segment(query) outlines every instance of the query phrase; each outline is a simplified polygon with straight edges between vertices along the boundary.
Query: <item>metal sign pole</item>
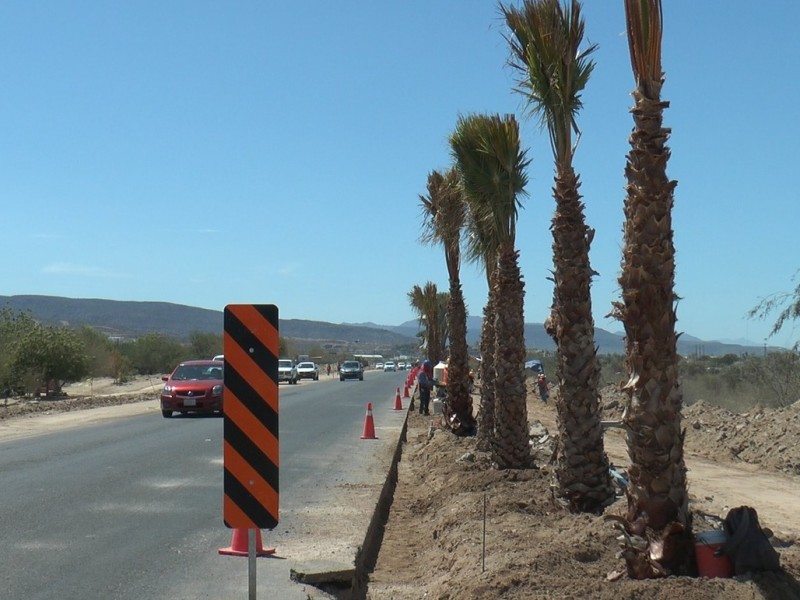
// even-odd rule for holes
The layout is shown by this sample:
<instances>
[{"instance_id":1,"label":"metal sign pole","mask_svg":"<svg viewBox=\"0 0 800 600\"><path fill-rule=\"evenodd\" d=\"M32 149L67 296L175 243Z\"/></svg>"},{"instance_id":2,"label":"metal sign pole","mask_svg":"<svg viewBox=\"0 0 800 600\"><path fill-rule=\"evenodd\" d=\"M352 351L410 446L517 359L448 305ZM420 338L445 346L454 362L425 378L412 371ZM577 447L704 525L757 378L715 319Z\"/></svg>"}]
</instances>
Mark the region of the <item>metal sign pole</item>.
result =
<instances>
[{"instance_id":1,"label":"metal sign pole","mask_svg":"<svg viewBox=\"0 0 800 600\"><path fill-rule=\"evenodd\" d=\"M248 560L249 600L257 600L256 561L256 529L250 528L248 531Z\"/></svg>"}]
</instances>

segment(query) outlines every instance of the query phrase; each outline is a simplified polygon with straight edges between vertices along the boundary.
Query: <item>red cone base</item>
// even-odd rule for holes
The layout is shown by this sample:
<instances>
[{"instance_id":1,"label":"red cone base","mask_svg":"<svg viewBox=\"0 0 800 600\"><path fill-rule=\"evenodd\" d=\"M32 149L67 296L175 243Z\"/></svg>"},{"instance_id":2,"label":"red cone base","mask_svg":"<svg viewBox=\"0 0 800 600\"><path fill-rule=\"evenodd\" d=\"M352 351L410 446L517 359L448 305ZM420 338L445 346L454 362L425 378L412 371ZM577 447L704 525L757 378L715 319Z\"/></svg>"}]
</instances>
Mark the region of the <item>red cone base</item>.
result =
<instances>
[{"instance_id":1,"label":"red cone base","mask_svg":"<svg viewBox=\"0 0 800 600\"><path fill-rule=\"evenodd\" d=\"M372 412L372 404L368 402L364 426L362 436L361 434L361 439L377 439L375 432L374 422Z\"/></svg>"},{"instance_id":2,"label":"red cone base","mask_svg":"<svg viewBox=\"0 0 800 600\"><path fill-rule=\"evenodd\" d=\"M400 394L400 390L401 389L397 388L397 392L395 397L395 401L394 410L403 410L403 408Z\"/></svg>"},{"instance_id":3,"label":"red cone base","mask_svg":"<svg viewBox=\"0 0 800 600\"><path fill-rule=\"evenodd\" d=\"M233 530L231 546L226 548L222 548L218 550L219 554L223 555L244 556L248 556L249 545L248 542L248 529L242 528L236 528ZM262 542L262 538L260 529L256 529L256 556L268 556L276 553L276 548L263 548Z\"/></svg>"}]
</instances>

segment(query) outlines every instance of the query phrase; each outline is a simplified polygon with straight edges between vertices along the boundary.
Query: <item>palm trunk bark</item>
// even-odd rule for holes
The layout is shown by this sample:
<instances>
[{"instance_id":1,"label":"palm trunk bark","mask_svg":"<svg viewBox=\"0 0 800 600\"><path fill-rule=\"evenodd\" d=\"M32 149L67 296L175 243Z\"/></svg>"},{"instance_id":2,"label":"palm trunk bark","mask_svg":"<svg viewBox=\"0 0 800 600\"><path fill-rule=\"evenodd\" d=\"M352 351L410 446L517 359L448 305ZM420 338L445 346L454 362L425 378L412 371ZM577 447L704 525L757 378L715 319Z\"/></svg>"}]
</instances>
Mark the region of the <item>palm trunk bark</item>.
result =
<instances>
[{"instance_id":1,"label":"palm trunk bark","mask_svg":"<svg viewBox=\"0 0 800 600\"><path fill-rule=\"evenodd\" d=\"M494 443L495 433L495 373L494 368L495 336L495 302L492 288L493 274L488 276L489 284L489 291L486 304L483 310L483 319L480 344L481 362L479 369L480 377L480 401L478 413L478 419L477 444L479 449L487 451L491 449Z\"/></svg>"},{"instance_id":2,"label":"palm trunk bark","mask_svg":"<svg viewBox=\"0 0 800 600\"><path fill-rule=\"evenodd\" d=\"M686 550L691 533L682 423L682 393L679 385L674 282L675 254L671 216L675 183L666 177L666 166L670 153L666 143L670 131L662 126L662 114L668 103L660 101L660 86L650 83L647 94L641 86L634 91L635 106L632 110L635 125L630 141L631 147L626 168L627 188L622 269L619 280L623 303L614 305L624 325L626 337L626 357L629 379L625 387L630 400L623 418L628 431L628 450L631 461L627 519L631 531L646 535L651 543L644 556L628 553L628 570L640 578L686 572L690 566L690 551Z\"/></svg>"},{"instance_id":3,"label":"palm trunk bark","mask_svg":"<svg viewBox=\"0 0 800 600\"><path fill-rule=\"evenodd\" d=\"M466 310L461 285L458 279L452 278L450 284L450 296L448 304L448 324L450 339L450 351L447 382L447 395L449 404L455 418L449 425L456 434L464 435L473 431L475 424L473 413L472 401L469 389L469 374L468 351L466 336Z\"/></svg>"},{"instance_id":4,"label":"palm trunk bark","mask_svg":"<svg viewBox=\"0 0 800 600\"><path fill-rule=\"evenodd\" d=\"M590 290L592 273L589 260L589 249L593 232L585 224L582 201L578 192L580 183L573 170L564 168L556 178L554 190L557 206L552 225L555 278L553 309L551 317L552 334L557 344L557 379L560 393L555 394L559 431L556 476L558 484L557 495L566 501L571 510L582 512L599 512L607 502L615 498L609 472L609 462L604 450L599 391L600 366L597 361Z\"/></svg>"},{"instance_id":5,"label":"palm trunk bark","mask_svg":"<svg viewBox=\"0 0 800 600\"><path fill-rule=\"evenodd\" d=\"M493 449L493 458L500 468L528 468L531 464L527 414L527 391L525 383L524 300L524 285L518 264L518 253L511 243L504 243L498 250L498 271L494 286L495 297L497 301L495 327L495 386L496 396L495 413L496 417L495 428L496 434Z\"/></svg>"}]
</instances>

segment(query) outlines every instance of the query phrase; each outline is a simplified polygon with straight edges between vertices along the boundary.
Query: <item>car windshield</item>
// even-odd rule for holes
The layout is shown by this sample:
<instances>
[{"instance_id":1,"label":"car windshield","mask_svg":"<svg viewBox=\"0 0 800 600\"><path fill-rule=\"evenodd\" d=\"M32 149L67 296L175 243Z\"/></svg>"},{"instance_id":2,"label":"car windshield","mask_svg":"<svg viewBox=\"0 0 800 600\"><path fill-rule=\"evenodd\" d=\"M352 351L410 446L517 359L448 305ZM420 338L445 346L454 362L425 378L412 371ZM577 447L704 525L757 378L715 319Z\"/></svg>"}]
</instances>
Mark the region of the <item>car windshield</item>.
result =
<instances>
[{"instance_id":1,"label":"car windshield","mask_svg":"<svg viewBox=\"0 0 800 600\"><path fill-rule=\"evenodd\" d=\"M219 380L223 379L223 371L222 367L214 365L180 365L173 374L172 380Z\"/></svg>"},{"instance_id":2,"label":"car windshield","mask_svg":"<svg viewBox=\"0 0 800 600\"><path fill-rule=\"evenodd\" d=\"M342 367L349 368L360 368L360 363L356 362L345 362Z\"/></svg>"},{"instance_id":3,"label":"car windshield","mask_svg":"<svg viewBox=\"0 0 800 600\"><path fill-rule=\"evenodd\" d=\"M298 368L305 368L312 369L314 368L314 364L309 362L306 362L298 364Z\"/></svg>"},{"instance_id":4,"label":"car windshield","mask_svg":"<svg viewBox=\"0 0 800 600\"><path fill-rule=\"evenodd\" d=\"M290 368L291 368L292 364L291 360L279 360L279 367Z\"/></svg>"}]
</instances>

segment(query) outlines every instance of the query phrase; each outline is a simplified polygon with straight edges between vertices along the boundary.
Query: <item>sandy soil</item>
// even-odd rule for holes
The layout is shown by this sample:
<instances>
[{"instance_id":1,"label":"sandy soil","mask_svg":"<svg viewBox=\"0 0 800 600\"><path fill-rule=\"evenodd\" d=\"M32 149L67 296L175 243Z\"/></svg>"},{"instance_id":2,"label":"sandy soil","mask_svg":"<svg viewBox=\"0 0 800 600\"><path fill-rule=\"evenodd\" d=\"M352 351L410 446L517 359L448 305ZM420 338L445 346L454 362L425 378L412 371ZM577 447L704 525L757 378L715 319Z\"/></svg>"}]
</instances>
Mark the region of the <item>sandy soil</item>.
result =
<instances>
[{"instance_id":1,"label":"sandy soil","mask_svg":"<svg viewBox=\"0 0 800 600\"><path fill-rule=\"evenodd\" d=\"M604 517L567 514L551 495L552 470L547 461L553 448L552 432L557 432L554 406L542 403L531 389L529 396L529 419L537 435L532 437L538 468L524 471L500 471L491 469L487 455L476 450L474 438L460 439L437 427L435 418L409 414L408 438L399 468L398 485L377 564L371 576L367 596L370 600L587 598L609 600L642 598L695 600L706 599L800 598L800 545L800 514L796 510L800 484L797 474L800 463L800 406L777 411L758 410L739 416L702 404L685 408L687 462L695 532L715 527L731 508L745 504L757 508L762 526L772 534L771 543L778 549L785 572L725 579L674 577L660 580L636 581L626 578L617 531ZM606 436L606 453L619 468L628 464L622 430L608 429ZM622 397L611 387L603 395L609 418L618 417ZM606 513L624 514L625 498L620 498Z\"/></svg>"}]
</instances>

